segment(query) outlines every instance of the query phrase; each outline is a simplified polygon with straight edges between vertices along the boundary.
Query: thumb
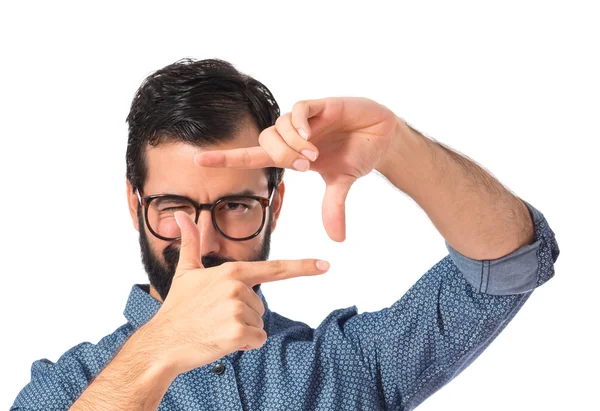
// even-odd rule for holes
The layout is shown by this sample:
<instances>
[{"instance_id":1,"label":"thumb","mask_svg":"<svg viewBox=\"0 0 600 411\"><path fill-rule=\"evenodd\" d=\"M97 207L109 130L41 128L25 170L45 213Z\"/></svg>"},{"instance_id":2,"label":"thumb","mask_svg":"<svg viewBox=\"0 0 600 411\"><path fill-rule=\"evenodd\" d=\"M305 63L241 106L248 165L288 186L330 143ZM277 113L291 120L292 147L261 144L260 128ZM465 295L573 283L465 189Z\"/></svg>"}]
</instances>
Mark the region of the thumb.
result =
<instances>
[{"instance_id":1,"label":"thumb","mask_svg":"<svg viewBox=\"0 0 600 411\"><path fill-rule=\"evenodd\" d=\"M174 213L175 219L181 231L181 242L179 258L177 267L177 271L182 269L187 270L199 268L203 268L202 262L201 262L200 249L201 236L197 226L187 213L180 211Z\"/></svg>"},{"instance_id":2,"label":"thumb","mask_svg":"<svg viewBox=\"0 0 600 411\"><path fill-rule=\"evenodd\" d=\"M345 202L351 186L356 179L352 178L338 178L335 182L327 181L326 189L322 205L322 215L324 226L330 238L335 241L340 242L344 242L346 235L345 212Z\"/></svg>"}]
</instances>

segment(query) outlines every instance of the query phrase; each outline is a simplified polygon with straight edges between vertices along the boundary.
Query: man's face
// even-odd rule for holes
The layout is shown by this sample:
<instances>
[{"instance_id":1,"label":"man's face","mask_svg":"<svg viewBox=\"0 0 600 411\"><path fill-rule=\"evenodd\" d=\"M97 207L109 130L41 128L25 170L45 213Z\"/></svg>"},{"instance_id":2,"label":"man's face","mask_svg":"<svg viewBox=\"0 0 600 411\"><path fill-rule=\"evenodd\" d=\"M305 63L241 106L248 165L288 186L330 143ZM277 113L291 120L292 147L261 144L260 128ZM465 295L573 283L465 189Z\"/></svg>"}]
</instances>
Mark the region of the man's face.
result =
<instances>
[{"instance_id":1,"label":"man's face","mask_svg":"<svg viewBox=\"0 0 600 411\"><path fill-rule=\"evenodd\" d=\"M259 132L256 127L248 125L236 134L234 141L203 149L183 143L165 143L155 147L148 146L146 152L147 178L141 196L159 194L176 194L185 196L201 203L213 203L219 198L248 189L255 195L268 197L268 186L265 170L214 168L199 167L193 161L194 154L204 150L224 149L257 146ZM229 261L263 261L268 259L270 248L270 239L278 218L285 188L282 182L279 193L275 192L272 204L267 210L266 222L260 234L252 239L244 241L234 241L221 236L213 225L210 212L206 210L201 211L197 224L201 237L200 253L203 265L207 268L216 266ZM139 201L127 183L129 207L134 225L140 233L140 244L143 263L148 274L153 297L162 301L166 298L177 266L181 241L164 241L154 236L148 229L144 221L143 213L138 213ZM254 291L258 291L260 284L253 287Z\"/></svg>"}]
</instances>

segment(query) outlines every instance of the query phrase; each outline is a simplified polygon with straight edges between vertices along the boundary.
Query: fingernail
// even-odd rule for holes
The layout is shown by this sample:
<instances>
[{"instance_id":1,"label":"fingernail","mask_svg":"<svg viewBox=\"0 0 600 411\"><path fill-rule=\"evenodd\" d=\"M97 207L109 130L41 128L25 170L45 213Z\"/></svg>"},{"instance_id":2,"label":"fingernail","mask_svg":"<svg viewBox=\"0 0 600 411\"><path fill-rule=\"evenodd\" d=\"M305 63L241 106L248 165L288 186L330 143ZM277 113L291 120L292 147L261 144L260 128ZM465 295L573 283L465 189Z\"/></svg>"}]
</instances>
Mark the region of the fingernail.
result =
<instances>
[{"instance_id":1,"label":"fingernail","mask_svg":"<svg viewBox=\"0 0 600 411\"><path fill-rule=\"evenodd\" d=\"M309 168L309 161L305 159L297 159L292 163L293 168L299 171L307 171Z\"/></svg>"},{"instance_id":2,"label":"fingernail","mask_svg":"<svg viewBox=\"0 0 600 411\"><path fill-rule=\"evenodd\" d=\"M303 138L306 140L308 139L308 133L303 128L299 128L298 130L298 134Z\"/></svg>"},{"instance_id":3,"label":"fingernail","mask_svg":"<svg viewBox=\"0 0 600 411\"><path fill-rule=\"evenodd\" d=\"M301 154L308 158L312 161L315 161L317 157L317 153L314 151L306 149L305 149L301 151Z\"/></svg>"},{"instance_id":4,"label":"fingernail","mask_svg":"<svg viewBox=\"0 0 600 411\"><path fill-rule=\"evenodd\" d=\"M317 268L321 270L327 270L330 266L330 265L327 261L321 260L317 260L316 265Z\"/></svg>"}]
</instances>

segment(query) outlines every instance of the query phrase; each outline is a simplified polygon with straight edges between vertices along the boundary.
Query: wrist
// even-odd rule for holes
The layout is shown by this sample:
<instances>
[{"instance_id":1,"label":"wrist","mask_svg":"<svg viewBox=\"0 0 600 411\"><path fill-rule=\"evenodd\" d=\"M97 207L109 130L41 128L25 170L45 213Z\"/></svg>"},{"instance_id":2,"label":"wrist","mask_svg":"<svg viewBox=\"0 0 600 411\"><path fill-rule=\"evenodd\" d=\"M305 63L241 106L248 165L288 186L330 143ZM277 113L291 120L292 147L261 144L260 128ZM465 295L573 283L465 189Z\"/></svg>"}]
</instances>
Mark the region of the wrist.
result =
<instances>
[{"instance_id":1,"label":"wrist","mask_svg":"<svg viewBox=\"0 0 600 411\"><path fill-rule=\"evenodd\" d=\"M182 371L178 369L176 361L169 344L169 339L162 332L161 326L151 319L151 320L138 329L138 330L130 339L132 344L142 347L135 353L144 357L145 365L145 374L151 379L162 380L172 382Z\"/></svg>"},{"instance_id":2,"label":"wrist","mask_svg":"<svg viewBox=\"0 0 600 411\"><path fill-rule=\"evenodd\" d=\"M164 355L160 354L161 350L156 350L148 327L143 326L134 333L129 338L114 357L79 397L70 409L75 410L89 410L101 403L106 405L103 409L112 405L112 409L156 410L165 394L173 381L178 375L168 361L164 361Z\"/></svg>"},{"instance_id":3,"label":"wrist","mask_svg":"<svg viewBox=\"0 0 600 411\"><path fill-rule=\"evenodd\" d=\"M414 198L413 196L418 188L426 178L426 166L431 156L431 148L430 141L424 136L412 128L401 118L397 117L397 123L388 149L376 169L381 174L385 177L397 188Z\"/></svg>"}]
</instances>

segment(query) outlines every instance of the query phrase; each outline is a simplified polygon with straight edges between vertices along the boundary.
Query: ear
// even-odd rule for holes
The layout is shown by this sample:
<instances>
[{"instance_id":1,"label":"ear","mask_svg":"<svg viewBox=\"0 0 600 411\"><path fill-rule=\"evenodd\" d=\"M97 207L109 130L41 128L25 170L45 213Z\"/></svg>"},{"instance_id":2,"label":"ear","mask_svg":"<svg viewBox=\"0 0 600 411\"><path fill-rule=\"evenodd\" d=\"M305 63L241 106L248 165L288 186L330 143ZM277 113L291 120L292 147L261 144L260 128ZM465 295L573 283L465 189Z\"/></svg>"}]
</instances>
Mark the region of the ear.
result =
<instances>
[{"instance_id":1,"label":"ear","mask_svg":"<svg viewBox=\"0 0 600 411\"><path fill-rule=\"evenodd\" d=\"M277 192L273 196L273 211L272 232L273 232L277 224L278 219L281 211L283 200L285 192L285 185L283 181L279 184Z\"/></svg>"},{"instance_id":2,"label":"ear","mask_svg":"<svg viewBox=\"0 0 600 411\"><path fill-rule=\"evenodd\" d=\"M138 215L137 214L139 201L136 193L132 191L132 187L129 181L126 181L126 187L127 193L126 193L129 212L132 219L133 225L136 230L139 231Z\"/></svg>"}]
</instances>

